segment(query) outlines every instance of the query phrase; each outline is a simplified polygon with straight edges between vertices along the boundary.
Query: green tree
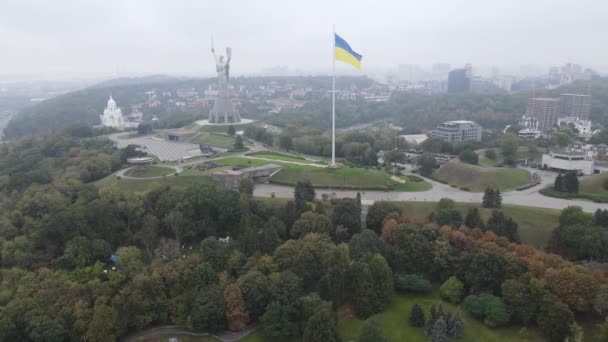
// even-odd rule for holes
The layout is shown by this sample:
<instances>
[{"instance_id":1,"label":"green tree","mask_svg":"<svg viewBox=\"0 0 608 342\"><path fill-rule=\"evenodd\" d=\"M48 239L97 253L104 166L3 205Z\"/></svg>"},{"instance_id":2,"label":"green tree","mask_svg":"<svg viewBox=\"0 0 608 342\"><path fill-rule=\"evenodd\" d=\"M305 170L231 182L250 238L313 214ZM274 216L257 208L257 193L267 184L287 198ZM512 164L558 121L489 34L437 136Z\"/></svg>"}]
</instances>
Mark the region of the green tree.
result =
<instances>
[{"instance_id":1,"label":"green tree","mask_svg":"<svg viewBox=\"0 0 608 342\"><path fill-rule=\"evenodd\" d=\"M487 208L500 208L502 205L502 196L500 193L499 189L495 189L488 187L485 190L484 195L482 201L482 207Z\"/></svg>"},{"instance_id":2,"label":"green tree","mask_svg":"<svg viewBox=\"0 0 608 342\"><path fill-rule=\"evenodd\" d=\"M364 229L361 233L356 234L350 239L349 245L350 255L353 260L357 260L377 254L387 256L389 252L389 248L387 244L382 240L372 231L368 229Z\"/></svg>"},{"instance_id":3,"label":"green tree","mask_svg":"<svg viewBox=\"0 0 608 342\"><path fill-rule=\"evenodd\" d=\"M506 237L509 241L519 243L520 239L518 231L518 224L511 218L504 215L501 211L493 210L491 216L488 220L486 226L487 229L492 231L497 235Z\"/></svg>"},{"instance_id":4,"label":"green tree","mask_svg":"<svg viewBox=\"0 0 608 342\"><path fill-rule=\"evenodd\" d=\"M480 319L483 319L484 324L492 328L504 325L509 322L510 317L506 306L500 297L498 297L485 293L478 296L472 295L465 298L464 303L464 307L474 316Z\"/></svg>"},{"instance_id":5,"label":"green tree","mask_svg":"<svg viewBox=\"0 0 608 342\"><path fill-rule=\"evenodd\" d=\"M281 135L279 138L279 147L289 152L289 151L293 149L293 142L292 138L288 135Z\"/></svg>"},{"instance_id":6,"label":"green tree","mask_svg":"<svg viewBox=\"0 0 608 342\"><path fill-rule=\"evenodd\" d=\"M292 303L283 303L279 301L272 301L266 308L265 312L261 318L262 332L265 336L272 337L278 337L282 338L298 335L298 324L297 326L298 313Z\"/></svg>"},{"instance_id":7,"label":"green tree","mask_svg":"<svg viewBox=\"0 0 608 342\"><path fill-rule=\"evenodd\" d=\"M389 340L383 334L380 321L377 318L373 317L366 320L363 325L360 333L358 337L357 342L385 342Z\"/></svg>"},{"instance_id":8,"label":"green tree","mask_svg":"<svg viewBox=\"0 0 608 342\"><path fill-rule=\"evenodd\" d=\"M452 317L451 315L449 322L447 332L449 337L452 337L459 338L464 336L464 322L460 316L460 312L458 309Z\"/></svg>"},{"instance_id":9,"label":"green tree","mask_svg":"<svg viewBox=\"0 0 608 342\"><path fill-rule=\"evenodd\" d=\"M251 270L236 280L238 285L242 290L245 304L252 320L256 320L263 314L266 307L269 303L271 299L272 291L270 280L259 271Z\"/></svg>"},{"instance_id":10,"label":"green tree","mask_svg":"<svg viewBox=\"0 0 608 342\"><path fill-rule=\"evenodd\" d=\"M508 279L502 284L501 288L504 301L512 315L514 320L522 323L526 325L532 321L537 310L537 300L533 297L529 285L520 280Z\"/></svg>"},{"instance_id":11,"label":"green tree","mask_svg":"<svg viewBox=\"0 0 608 342\"><path fill-rule=\"evenodd\" d=\"M578 224L582 225L589 226L593 225L594 221L593 216L590 214L583 212L582 208L578 206L568 206L567 208L563 209L561 213L559 218L559 222L560 226L568 226Z\"/></svg>"},{"instance_id":12,"label":"green tree","mask_svg":"<svg viewBox=\"0 0 608 342\"><path fill-rule=\"evenodd\" d=\"M440 296L444 299L451 303L457 304L461 300L464 293L464 287L463 283L454 276L452 276L442 284L439 290Z\"/></svg>"},{"instance_id":13,"label":"green tree","mask_svg":"<svg viewBox=\"0 0 608 342\"><path fill-rule=\"evenodd\" d=\"M298 181L295 186L294 191L294 197L296 208L299 212L305 211L308 202L313 202L315 198L315 190L312 184L308 179L304 181Z\"/></svg>"},{"instance_id":14,"label":"green tree","mask_svg":"<svg viewBox=\"0 0 608 342\"><path fill-rule=\"evenodd\" d=\"M317 312L313 314L307 322L303 335L303 342L338 342L342 340L337 329L337 320L335 314L330 306L321 306Z\"/></svg>"},{"instance_id":15,"label":"green tree","mask_svg":"<svg viewBox=\"0 0 608 342\"><path fill-rule=\"evenodd\" d=\"M478 155L474 152L470 150L463 150L458 156L461 161L468 164L477 165L479 161L479 159Z\"/></svg>"},{"instance_id":16,"label":"green tree","mask_svg":"<svg viewBox=\"0 0 608 342\"><path fill-rule=\"evenodd\" d=\"M250 199L253 195L254 189L255 189L255 185L251 178L243 178L239 181L238 186L238 190L241 194L246 196Z\"/></svg>"},{"instance_id":17,"label":"green tree","mask_svg":"<svg viewBox=\"0 0 608 342\"><path fill-rule=\"evenodd\" d=\"M430 176L433 172L437 164L437 162L435 158L431 155L427 154L423 154L423 155L417 158L416 164L418 165L420 172L420 174L426 177Z\"/></svg>"},{"instance_id":18,"label":"green tree","mask_svg":"<svg viewBox=\"0 0 608 342\"><path fill-rule=\"evenodd\" d=\"M304 212L300 217L294 224L290 232L291 237L296 239L301 237L309 233L313 233L324 234L330 237L334 235L334 227L331 220L327 216L310 212Z\"/></svg>"},{"instance_id":19,"label":"green tree","mask_svg":"<svg viewBox=\"0 0 608 342\"><path fill-rule=\"evenodd\" d=\"M332 212L331 219L335 227L340 225L344 226L348 231L350 236L360 232L361 230L361 206L356 199L350 198L332 200Z\"/></svg>"},{"instance_id":20,"label":"green tree","mask_svg":"<svg viewBox=\"0 0 608 342\"><path fill-rule=\"evenodd\" d=\"M383 310L390 302L394 291L394 284L392 271L384 257L376 253L369 261L369 270L373 280L374 294L374 311L379 312Z\"/></svg>"},{"instance_id":21,"label":"green tree","mask_svg":"<svg viewBox=\"0 0 608 342\"><path fill-rule=\"evenodd\" d=\"M506 133L502 138L500 144L500 150L506 164L511 164L511 165L515 164L517 156L518 144L518 140L517 136L512 133Z\"/></svg>"},{"instance_id":22,"label":"green tree","mask_svg":"<svg viewBox=\"0 0 608 342\"><path fill-rule=\"evenodd\" d=\"M377 201L369 207L368 212L366 218L366 227L371 230L376 232L377 234L381 234L384 220L388 214L393 213L401 214L402 210L396 205L394 203L382 201Z\"/></svg>"},{"instance_id":23,"label":"green tree","mask_svg":"<svg viewBox=\"0 0 608 342\"><path fill-rule=\"evenodd\" d=\"M360 261L352 265L353 283L353 293L355 309L357 314L360 318L367 318L376 313L377 306L375 302L375 290L374 281L370 271L369 266L366 262Z\"/></svg>"},{"instance_id":24,"label":"green tree","mask_svg":"<svg viewBox=\"0 0 608 342\"><path fill-rule=\"evenodd\" d=\"M345 300L346 291L348 287L348 272L351 262L348 245L342 243L333 250L330 256L328 263L327 276L326 274L328 292L331 299L336 306L341 305Z\"/></svg>"},{"instance_id":25,"label":"green tree","mask_svg":"<svg viewBox=\"0 0 608 342\"><path fill-rule=\"evenodd\" d=\"M479 210L478 208L469 208L465 217L464 222L465 225L470 228L479 228L483 230L485 227L484 223L480 215Z\"/></svg>"},{"instance_id":26,"label":"green tree","mask_svg":"<svg viewBox=\"0 0 608 342\"><path fill-rule=\"evenodd\" d=\"M433 326L432 330L431 331L431 341L434 342L448 342L447 327L444 317L439 317Z\"/></svg>"},{"instance_id":27,"label":"green tree","mask_svg":"<svg viewBox=\"0 0 608 342\"><path fill-rule=\"evenodd\" d=\"M566 172L563 178L563 188L565 192L574 193L578 193L579 189L579 183L578 178L575 171L570 171Z\"/></svg>"},{"instance_id":28,"label":"green tree","mask_svg":"<svg viewBox=\"0 0 608 342\"><path fill-rule=\"evenodd\" d=\"M193 328L198 330L214 332L223 330L226 326L225 305L223 293L220 287L216 285L212 285L199 290L192 306L191 319Z\"/></svg>"},{"instance_id":29,"label":"green tree","mask_svg":"<svg viewBox=\"0 0 608 342\"><path fill-rule=\"evenodd\" d=\"M241 151L245 149L245 148L242 137L240 135L236 137L233 148L236 151Z\"/></svg>"},{"instance_id":30,"label":"green tree","mask_svg":"<svg viewBox=\"0 0 608 342\"><path fill-rule=\"evenodd\" d=\"M554 295L548 292L546 292L540 300L540 304L536 322L545 337L552 342L560 342L573 335L572 334L571 326L575 323L573 314L568 307L568 306L563 303Z\"/></svg>"},{"instance_id":31,"label":"green tree","mask_svg":"<svg viewBox=\"0 0 608 342\"><path fill-rule=\"evenodd\" d=\"M118 336L116 329L118 317L118 313L111 307L107 305L101 304L95 306L92 318L88 325L86 334L87 340L94 341L107 341L116 339Z\"/></svg>"},{"instance_id":32,"label":"green tree","mask_svg":"<svg viewBox=\"0 0 608 342\"><path fill-rule=\"evenodd\" d=\"M486 158L490 159L491 160L495 160L497 159L497 155L495 150L493 149L486 149L484 153Z\"/></svg>"},{"instance_id":33,"label":"green tree","mask_svg":"<svg viewBox=\"0 0 608 342\"><path fill-rule=\"evenodd\" d=\"M229 125L227 129L226 133L231 136L234 136L236 132L235 127L233 125Z\"/></svg>"},{"instance_id":34,"label":"green tree","mask_svg":"<svg viewBox=\"0 0 608 342\"><path fill-rule=\"evenodd\" d=\"M409 318L409 323L411 326L418 327L422 327L425 325L425 321L424 312L419 304L414 304L412 307Z\"/></svg>"},{"instance_id":35,"label":"green tree","mask_svg":"<svg viewBox=\"0 0 608 342\"><path fill-rule=\"evenodd\" d=\"M566 192L564 184L564 177L561 172L556 176L554 183L554 190L561 192Z\"/></svg>"},{"instance_id":36,"label":"green tree","mask_svg":"<svg viewBox=\"0 0 608 342\"><path fill-rule=\"evenodd\" d=\"M555 143L560 147L565 147L571 144L573 141L569 134L565 132L561 131L554 135Z\"/></svg>"}]
</instances>

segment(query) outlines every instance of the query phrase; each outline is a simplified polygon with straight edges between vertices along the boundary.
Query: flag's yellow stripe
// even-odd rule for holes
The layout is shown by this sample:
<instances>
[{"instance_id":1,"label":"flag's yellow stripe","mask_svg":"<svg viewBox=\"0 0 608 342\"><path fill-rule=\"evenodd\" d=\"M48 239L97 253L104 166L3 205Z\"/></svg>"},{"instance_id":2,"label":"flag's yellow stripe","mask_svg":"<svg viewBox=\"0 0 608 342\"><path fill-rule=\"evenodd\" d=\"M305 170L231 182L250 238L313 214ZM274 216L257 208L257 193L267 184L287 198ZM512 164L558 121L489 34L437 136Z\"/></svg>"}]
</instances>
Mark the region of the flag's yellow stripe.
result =
<instances>
[{"instance_id":1,"label":"flag's yellow stripe","mask_svg":"<svg viewBox=\"0 0 608 342\"><path fill-rule=\"evenodd\" d=\"M361 61L347 51L339 47L335 47L335 59L350 64L356 68L359 69L361 68Z\"/></svg>"}]
</instances>

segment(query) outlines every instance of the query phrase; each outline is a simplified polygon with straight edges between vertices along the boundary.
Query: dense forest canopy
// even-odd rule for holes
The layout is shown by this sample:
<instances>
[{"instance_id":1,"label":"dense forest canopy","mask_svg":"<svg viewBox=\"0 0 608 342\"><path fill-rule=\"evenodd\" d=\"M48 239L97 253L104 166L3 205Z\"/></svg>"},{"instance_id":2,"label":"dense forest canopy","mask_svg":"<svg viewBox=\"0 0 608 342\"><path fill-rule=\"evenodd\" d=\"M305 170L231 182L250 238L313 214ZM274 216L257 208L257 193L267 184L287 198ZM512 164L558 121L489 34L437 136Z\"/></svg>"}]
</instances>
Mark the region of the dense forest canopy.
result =
<instances>
[{"instance_id":1,"label":"dense forest canopy","mask_svg":"<svg viewBox=\"0 0 608 342\"><path fill-rule=\"evenodd\" d=\"M122 167L127 157L138 153L132 148L117 150L95 130L85 126L73 126L55 133L26 137L0 146L0 340L46 341L108 341L156 324L173 324L204 331L238 330L258 321L263 337L281 339L301 335L304 341L338 341L336 307L349 306L359 318L367 318L386 309L393 299L393 292L428 292L434 284L442 284L440 293L448 302L463 302L463 308L492 328L513 324L525 324L536 327L549 341L561 341L579 332L573 312L603 317L608 311L608 281L600 267L588 267L519 243L516 224L497 211L486 222L472 209L463 220L451 200L442 200L427 222L417 222L393 202L377 202L368 209L366 228L361 221L362 203L357 199L318 199L310 182L298 182L292 200L261 201L252 196L252 184L240 186L240 193L209 184L193 186L183 191L160 185L144 193L131 193L118 188L99 189L93 182ZM589 258L605 263L607 211L589 215L576 208L565 209L549 247L574 261ZM364 142L371 137L352 135L350 140ZM597 239L584 239L586 229L594 232Z\"/></svg>"}]
</instances>

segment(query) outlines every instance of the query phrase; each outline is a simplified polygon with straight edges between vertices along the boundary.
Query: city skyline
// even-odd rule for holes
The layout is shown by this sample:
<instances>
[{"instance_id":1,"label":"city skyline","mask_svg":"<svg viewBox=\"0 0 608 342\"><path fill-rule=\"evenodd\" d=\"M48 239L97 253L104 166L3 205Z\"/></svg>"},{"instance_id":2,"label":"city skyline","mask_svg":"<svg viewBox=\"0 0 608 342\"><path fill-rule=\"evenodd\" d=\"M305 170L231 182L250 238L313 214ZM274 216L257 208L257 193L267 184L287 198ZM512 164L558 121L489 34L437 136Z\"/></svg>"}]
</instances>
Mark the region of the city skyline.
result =
<instances>
[{"instance_id":1,"label":"city skyline","mask_svg":"<svg viewBox=\"0 0 608 342\"><path fill-rule=\"evenodd\" d=\"M329 73L331 66L331 26L336 23L337 30L363 53L363 74L395 68L401 64L419 64L448 63L455 67L468 63L517 69L519 65L534 64L542 68L572 62L603 70L608 58L608 48L597 43L601 32L608 28L601 15L608 5L597 1L585 1L575 4L564 1L511 2L490 4L480 1L445 2L433 1L423 4L390 1L377 4L358 2L305 2L296 11L278 1L215 3L182 1L177 4L158 1L117 1L95 2L58 1L51 3L40 1L9 1L0 4L0 38L6 48L0 59L0 74L31 74L35 73L76 75L90 73L129 75L155 73L213 75L213 68L210 41L213 34L217 48L231 46L238 57L233 60L235 75L259 74L281 65L294 72L317 74ZM338 66L338 73L346 73L349 69L345 66ZM568 49L564 48L562 41L569 41ZM543 22L536 20L541 15Z\"/></svg>"}]
</instances>

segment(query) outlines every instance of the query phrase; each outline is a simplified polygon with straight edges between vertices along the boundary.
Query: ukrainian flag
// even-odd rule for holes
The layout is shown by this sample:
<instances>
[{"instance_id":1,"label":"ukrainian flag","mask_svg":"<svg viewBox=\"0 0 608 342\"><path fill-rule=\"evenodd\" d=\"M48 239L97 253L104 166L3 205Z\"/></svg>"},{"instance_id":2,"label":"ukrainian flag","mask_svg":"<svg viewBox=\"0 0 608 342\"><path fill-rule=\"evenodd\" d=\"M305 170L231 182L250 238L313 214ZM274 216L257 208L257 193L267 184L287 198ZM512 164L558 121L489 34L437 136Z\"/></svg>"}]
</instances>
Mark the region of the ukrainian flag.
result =
<instances>
[{"instance_id":1,"label":"ukrainian flag","mask_svg":"<svg viewBox=\"0 0 608 342\"><path fill-rule=\"evenodd\" d=\"M334 33L335 37L335 47L334 51L335 59L350 64L359 70L361 67L361 62L362 56L351 49L350 45L341 37Z\"/></svg>"}]
</instances>

